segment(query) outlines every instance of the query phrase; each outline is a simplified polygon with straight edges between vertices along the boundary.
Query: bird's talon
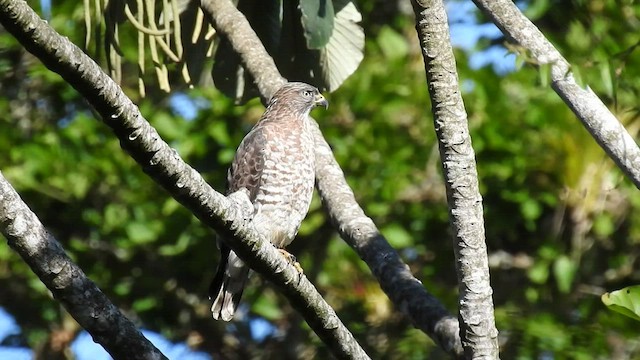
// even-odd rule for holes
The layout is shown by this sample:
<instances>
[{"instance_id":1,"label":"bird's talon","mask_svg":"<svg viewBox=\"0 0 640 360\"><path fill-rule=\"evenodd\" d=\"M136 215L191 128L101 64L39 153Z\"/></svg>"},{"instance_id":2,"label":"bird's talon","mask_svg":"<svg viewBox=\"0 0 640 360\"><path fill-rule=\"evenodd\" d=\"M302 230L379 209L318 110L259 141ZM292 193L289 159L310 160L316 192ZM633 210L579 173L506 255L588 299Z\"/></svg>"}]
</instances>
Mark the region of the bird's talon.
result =
<instances>
[{"instance_id":1,"label":"bird's talon","mask_svg":"<svg viewBox=\"0 0 640 360\"><path fill-rule=\"evenodd\" d=\"M278 249L288 263L292 265L297 269L299 273L303 274L303 270L301 266L294 255L290 253L283 249Z\"/></svg>"}]
</instances>

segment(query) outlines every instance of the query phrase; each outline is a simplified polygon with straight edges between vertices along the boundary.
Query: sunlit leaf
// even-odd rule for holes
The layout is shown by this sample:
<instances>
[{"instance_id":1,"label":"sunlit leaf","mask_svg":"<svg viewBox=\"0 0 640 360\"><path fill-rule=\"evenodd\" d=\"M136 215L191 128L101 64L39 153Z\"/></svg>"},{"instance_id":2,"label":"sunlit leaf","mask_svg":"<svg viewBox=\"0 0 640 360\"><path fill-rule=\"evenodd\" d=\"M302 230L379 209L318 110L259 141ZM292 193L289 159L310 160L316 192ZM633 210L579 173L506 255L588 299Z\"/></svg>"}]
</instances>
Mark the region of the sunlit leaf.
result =
<instances>
[{"instance_id":1,"label":"sunlit leaf","mask_svg":"<svg viewBox=\"0 0 640 360\"><path fill-rule=\"evenodd\" d=\"M252 305L252 311L257 314L269 320L273 320L278 319L282 317L282 312L277 303L272 300L269 296L259 296L256 301Z\"/></svg>"},{"instance_id":2,"label":"sunlit leaf","mask_svg":"<svg viewBox=\"0 0 640 360\"><path fill-rule=\"evenodd\" d=\"M610 61L603 61L599 66L600 73L602 78L602 83L606 91L606 95L613 98L615 85L614 82L613 70Z\"/></svg>"},{"instance_id":3,"label":"sunlit leaf","mask_svg":"<svg viewBox=\"0 0 640 360\"><path fill-rule=\"evenodd\" d=\"M570 291L577 267L574 261L567 256L563 255L554 260L553 269L554 276L556 280L559 291L563 293L567 293Z\"/></svg>"},{"instance_id":4,"label":"sunlit leaf","mask_svg":"<svg viewBox=\"0 0 640 360\"><path fill-rule=\"evenodd\" d=\"M396 248L403 248L412 245L412 238L410 234L401 226L396 224L390 224L382 229L381 231L385 236L391 245Z\"/></svg>"},{"instance_id":5,"label":"sunlit leaf","mask_svg":"<svg viewBox=\"0 0 640 360\"><path fill-rule=\"evenodd\" d=\"M153 309L154 308L158 305L158 301L156 298L152 297L146 297L134 301L132 305L133 310L137 312L142 312Z\"/></svg>"},{"instance_id":6,"label":"sunlit leaf","mask_svg":"<svg viewBox=\"0 0 640 360\"><path fill-rule=\"evenodd\" d=\"M542 64L539 66L540 82L542 87L548 87L551 79L551 68L550 64Z\"/></svg>"},{"instance_id":7,"label":"sunlit leaf","mask_svg":"<svg viewBox=\"0 0 640 360\"><path fill-rule=\"evenodd\" d=\"M605 237L609 236L614 233L615 229L615 224L612 218L609 214L603 213L594 219L593 224L593 229L596 234L600 236Z\"/></svg>"},{"instance_id":8,"label":"sunlit leaf","mask_svg":"<svg viewBox=\"0 0 640 360\"><path fill-rule=\"evenodd\" d=\"M126 227L126 231L129 238L135 243L146 243L154 241L156 239L157 235L156 231L150 225L150 223L136 222L130 222Z\"/></svg>"},{"instance_id":9,"label":"sunlit leaf","mask_svg":"<svg viewBox=\"0 0 640 360\"><path fill-rule=\"evenodd\" d=\"M542 284L546 282L548 278L549 274L549 264L543 261L544 262L539 262L529 269L528 274L529 279L533 282L538 284Z\"/></svg>"},{"instance_id":10,"label":"sunlit leaf","mask_svg":"<svg viewBox=\"0 0 640 360\"><path fill-rule=\"evenodd\" d=\"M608 293L603 294L601 297L602 302L610 309L639 321L640 321L640 285L635 285Z\"/></svg>"},{"instance_id":11,"label":"sunlit leaf","mask_svg":"<svg viewBox=\"0 0 640 360\"><path fill-rule=\"evenodd\" d=\"M395 31L389 26L384 26L380 31L379 36L378 34L377 42L385 57L391 60L405 57L408 53L409 47L406 40L402 35Z\"/></svg>"},{"instance_id":12,"label":"sunlit leaf","mask_svg":"<svg viewBox=\"0 0 640 360\"><path fill-rule=\"evenodd\" d=\"M362 16L351 1L339 0L335 0L334 4L336 11L336 15L333 32L329 41L321 51L320 56L320 61L324 82L329 91L333 91L339 87L358 67L364 56L364 45L365 37L363 29L359 24L362 20Z\"/></svg>"}]
</instances>

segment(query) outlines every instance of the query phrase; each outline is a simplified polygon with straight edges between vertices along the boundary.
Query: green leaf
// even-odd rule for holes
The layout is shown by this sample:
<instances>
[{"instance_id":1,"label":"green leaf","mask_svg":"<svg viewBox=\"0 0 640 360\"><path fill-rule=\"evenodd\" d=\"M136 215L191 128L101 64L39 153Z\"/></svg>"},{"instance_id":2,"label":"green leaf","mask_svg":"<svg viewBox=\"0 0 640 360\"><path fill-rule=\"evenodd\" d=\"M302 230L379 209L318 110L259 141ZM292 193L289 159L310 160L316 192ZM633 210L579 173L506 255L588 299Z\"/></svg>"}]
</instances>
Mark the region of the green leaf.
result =
<instances>
[{"instance_id":1,"label":"green leaf","mask_svg":"<svg viewBox=\"0 0 640 360\"><path fill-rule=\"evenodd\" d=\"M612 235L615 231L616 226L613 219L612 219L611 215L607 214L608 213L604 213L599 215L594 219L593 224L593 229L594 233L602 237L607 237Z\"/></svg>"},{"instance_id":2,"label":"green leaf","mask_svg":"<svg viewBox=\"0 0 640 360\"><path fill-rule=\"evenodd\" d=\"M118 283L113 287L113 292L118 295L121 296L125 296L129 294L130 294L132 286L133 285L131 281L122 281Z\"/></svg>"},{"instance_id":3,"label":"green leaf","mask_svg":"<svg viewBox=\"0 0 640 360\"><path fill-rule=\"evenodd\" d=\"M542 87L546 87L549 86L551 78L551 68L550 64L541 64L539 67L540 82Z\"/></svg>"},{"instance_id":4,"label":"green leaf","mask_svg":"<svg viewBox=\"0 0 640 360\"><path fill-rule=\"evenodd\" d=\"M175 256L184 252L188 247L191 242L190 236L184 233L180 235L175 243L172 243L163 245L158 248L158 253L163 256Z\"/></svg>"},{"instance_id":5,"label":"green leaf","mask_svg":"<svg viewBox=\"0 0 640 360\"><path fill-rule=\"evenodd\" d=\"M556 259L553 265L553 272L560 292L565 293L569 293L576 271L577 267L574 261L572 261L568 256L562 255Z\"/></svg>"},{"instance_id":6,"label":"green leaf","mask_svg":"<svg viewBox=\"0 0 640 360\"><path fill-rule=\"evenodd\" d=\"M268 320L274 320L282 318L282 311L273 297L269 296L259 296L256 301L252 305L252 311Z\"/></svg>"},{"instance_id":7,"label":"green leaf","mask_svg":"<svg viewBox=\"0 0 640 360\"><path fill-rule=\"evenodd\" d=\"M157 232L154 226L150 226L153 224L146 222L147 223L139 222L132 222L126 225L126 231L127 235L132 242L139 244L147 243L151 242L155 240L157 236Z\"/></svg>"},{"instance_id":8,"label":"green leaf","mask_svg":"<svg viewBox=\"0 0 640 360\"><path fill-rule=\"evenodd\" d=\"M391 224L380 230L394 248L404 248L409 246L413 243L411 235L407 232L404 228L397 224Z\"/></svg>"},{"instance_id":9,"label":"green leaf","mask_svg":"<svg viewBox=\"0 0 640 360\"><path fill-rule=\"evenodd\" d=\"M158 305L158 301L153 297L147 297L134 301L132 305L133 310L137 312L143 312L157 307Z\"/></svg>"},{"instance_id":10,"label":"green leaf","mask_svg":"<svg viewBox=\"0 0 640 360\"><path fill-rule=\"evenodd\" d=\"M549 9L551 5L549 0L541 0L532 2L528 5L524 11L525 15L531 20L536 20L545 14Z\"/></svg>"},{"instance_id":11,"label":"green leaf","mask_svg":"<svg viewBox=\"0 0 640 360\"><path fill-rule=\"evenodd\" d=\"M582 51L587 51L591 46L591 38L585 28L581 23L577 22L572 22L569 27L566 37L568 43L572 44L572 48L573 47Z\"/></svg>"},{"instance_id":12,"label":"green leaf","mask_svg":"<svg viewBox=\"0 0 640 360\"><path fill-rule=\"evenodd\" d=\"M541 216L542 212L542 208L539 202L531 198L527 198L520 204L521 212L524 218L530 220L535 220Z\"/></svg>"},{"instance_id":13,"label":"green leaf","mask_svg":"<svg viewBox=\"0 0 640 360\"><path fill-rule=\"evenodd\" d=\"M543 284L547 281L549 274L549 267L546 261L536 263L533 267L531 267L528 272L528 276L532 282L539 284Z\"/></svg>"},{"instance_id":14,"label":"green leaf","mask_svg":"<svg viewBox=\"0 0 640 360\"><path fill-rule=\"evenodd\" d=\"M300 0L300 7L302 14L301 20L308 49L321 49L328 43L334 29L334 13L333 2L329 0L320 1L316 0Z\"/></svg>"},{"instance_id":15,"label":"green leaf","mask_svg":"<svg viewBox=\"0 0 640 360\"><path fill-rule=\"evenodd\" d=\"M408 53L409 47L405 38L400 34L392 29L388 26L381 27L381 29L377 39L377 42L383 54L387 59L392 60L401 58L405 57Z\"/></svg>"},{"instance_id":16,"label":"green leaf","mask_svg":"<svg viewBox=\"0 0 640 360\"><path fill-rule=\"evenodd\" d=\"M615 85L614 82L615 75L613 72L611 64L609 58L600 64L599 68L602 80L607 96L613 98Z\"/></svg>"},{"instance_id":17,"label":"green leaf","mask_svg":"<svg viewBox=\"0 0 640 360\"><path fill-rule=\"evenodd\" d=\"M97 214L87 212L87 216L91 216L91 217L95 223L102 221L103 228L107 231L111 231L122 226L128 219L129 214L127 208L123 204L115 203L106 205L102 218Z\"/></svg>"},{"instance_id":18,"label":"green leaf","mask_svg":"<svg viewBox=\"0 0 640 360\"><path fill-rule=\"evenodd\" d=\"M602 302L610 309L639 321L640 321L640 285L635 285L618 290L610 293L606 293L601 296Z\"/></svg>"},{"instance_id":19,"label":"green leaf","mask_svg":"<svg viewBox=\"0 0 640 360\"><path fill-rule=\"evenodd\" d=\"M359 24L362 20L362 16L351 1L339 0L335 0L334 3L336 11L334 28L331 37L325 47L320 51L320 65L322 72L322 76L327 89L331 92L338 88L359 66L364 57L365 34L362 28Z\"/></svg>"}]
</instances>

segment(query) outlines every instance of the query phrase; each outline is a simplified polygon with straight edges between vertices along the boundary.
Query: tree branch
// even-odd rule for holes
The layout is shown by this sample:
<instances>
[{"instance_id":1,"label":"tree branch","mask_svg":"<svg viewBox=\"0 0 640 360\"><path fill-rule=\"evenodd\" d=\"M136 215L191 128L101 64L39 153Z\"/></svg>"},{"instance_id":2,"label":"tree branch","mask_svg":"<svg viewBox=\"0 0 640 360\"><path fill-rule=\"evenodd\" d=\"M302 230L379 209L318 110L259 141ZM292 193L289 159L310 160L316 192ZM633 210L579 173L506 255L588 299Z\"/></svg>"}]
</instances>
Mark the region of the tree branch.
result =
<instances>
[{"instance_id":1,"label":"tree branch","mask_svg":"<svg viewBox=\"0 0 640 360\"><path fill-rule=\"evenodd\" d=\"M424 60L428 87L431 99L434 124L439 146L449 208L449 216L454 235L454 250L459 286L459 314L461 338L466 358L498 359L497 331L495 323L484 228L482 200L479 190L474 151L471 142L463 100L459 90L455 59L451 45L444 3L440 0L412 0L416 20L416 27Z\"/></svg>"},{"instance_id":2,"label":"tree branch","mask_svg":"<svg viewBox=\"0 0 640 360\"><path fill-rule=\"evenodd\" d=\"M138 359L143 360L167 358L147 340L131 321L124 316L119 310L66 254L62 247L51 234L47 232L43 225L37 217L21 199L18 194L0 172L0 230L7 239L9 246L19 254L57 299L82 327L90 333L95 341L103 346L110 355L117 359Z\"/></svg>"},{"instance_id":3,"label":"tree branch","mask_svg":"<svg viewBox=\"0 0 640 360\"><path fill-rule=\"evenodd\" d=\"M525 17L511 0L472 0L476 5L496 24L509 40L528 50L537 64L549 64L551 68L551 85L554 90L570 108L597 142L639 189L640 187L640 149L633 138L590 88L583 89L576 82L570 69L570 65L530 20Z\"/></svg>"},{"instance_id":4,"label":"tree branch","mask_svg":"<svg viewBox=\"0 0 640 360\"><path fill-rule=\"evenodd\" d=\"M341 236L358 254L367 264L385 292L399 310L408 316L415 326L427 334L447 352L455 356L462 356L462 349L459 334L458 321L450 315L444 306L424 288L421 282L412 275L409 268L381 234L373 222L364 212L357 201L315 120L314 132L316 144L316 184L324 205ZM241 57L243 64L255 78L263 99L268 99L281 83L286 81L279 73L273 62L243 14L228 0L203 0L201 5L204 11L218 32L227 38Z\"/></svg>"},{"instance_id":5,"label":"tree branch","mask_svg":"<svg viewBox=\"0 0 640 360\"><path fill-rule=\"evenodd\" d=\"M51 70L59 74L86 98L89 103L102 115L104 121L120 139L121 145L142 167L144 171L203 222L221 234L229 246L255 270L279 287L312 328L338 358L367 359L367 355L339 319L332 308L328 305L309 281L281 256L280 252L254 230L243 211L250 203L246 194L240 194L228 198L217 192L208 185L196 170L187 165L169 145L165 143L140 113L138 107L126 97L117 84L102 71L99 66L73 44L58 34L23 1L11 0L0 0L0 23L20 41L25 48L36 56Z\"/></svg>"},{"instance_id":6,"label":"tree branch","mask_svg":"<svg viewBox=\"0 0 640 360\"><path fill-rule=\"evenodd\" d=\"M372 220L367 216L357 202L353 192L346 181L343 173L316 123L314 123L316 150L316 184L324 205L335 226L343 239L352 247L369 267L384 291L398 310L405 314L412 322L414 326L427 334L445 351L455 357L462 357L463 351L460 339L458 322L437 299L427 291L421 281L413 276L408 265L404 263L397 252L380 232Z\"/></svg>"}]
</instances>

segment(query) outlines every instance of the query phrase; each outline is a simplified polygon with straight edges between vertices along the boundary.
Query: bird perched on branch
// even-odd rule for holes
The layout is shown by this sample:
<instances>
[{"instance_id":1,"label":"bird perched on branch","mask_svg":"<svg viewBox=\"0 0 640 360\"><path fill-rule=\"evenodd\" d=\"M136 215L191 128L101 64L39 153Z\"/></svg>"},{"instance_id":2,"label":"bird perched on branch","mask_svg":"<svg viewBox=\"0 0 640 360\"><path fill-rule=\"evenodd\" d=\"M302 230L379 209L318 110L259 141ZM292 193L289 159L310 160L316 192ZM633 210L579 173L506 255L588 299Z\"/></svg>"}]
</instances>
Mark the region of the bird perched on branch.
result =
<instances>
[{"instance_id":1,"label":"bird perched on branch","mask_svg":"<svg viewBox=\"0 0 640 360\"><path fill-rule=\"evenodd\" d=\"M301 82L290 82L281 87L270 100L266 110L260 119L240 144L228 174L228 195L245 187L249 192L249 197L254 206L253 226L280 250L292 242L310 206L315 179L315 164L314 143L309 116L310 111L317 106L328 107L328 103L315 87ZM212 311L214 319L231 320L239 303L250 270L235 253L223 243L220 243L221 259L216 275L209 289L210 298L213 299Z\"/></svg>"}]
</instances>

